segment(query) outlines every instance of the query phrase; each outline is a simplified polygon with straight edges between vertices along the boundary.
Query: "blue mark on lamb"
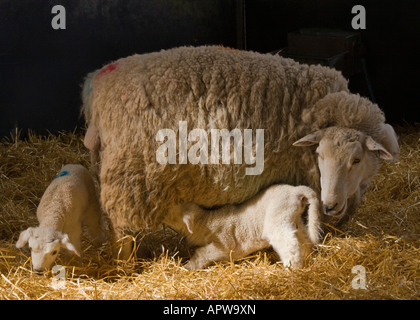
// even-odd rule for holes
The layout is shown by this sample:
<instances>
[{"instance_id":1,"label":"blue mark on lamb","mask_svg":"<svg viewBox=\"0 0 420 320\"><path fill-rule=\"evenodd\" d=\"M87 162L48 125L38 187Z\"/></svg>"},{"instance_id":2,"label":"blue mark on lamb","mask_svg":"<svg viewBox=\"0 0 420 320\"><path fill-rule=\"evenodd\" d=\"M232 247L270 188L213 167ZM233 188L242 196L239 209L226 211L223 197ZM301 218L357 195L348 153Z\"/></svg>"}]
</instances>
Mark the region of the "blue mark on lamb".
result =
<instances>
[{"instance_id":1,"label":"blue mark on lamb","mask_svg":"<svg viewBox=\"0 0 420 320\"><path fill-rule=\"evenodd\" d=\"M64 176L69 175L69 171L63 170L65 171L62 171L59 173L57 175L54 179Z\"/></svg>"}]
</instances>

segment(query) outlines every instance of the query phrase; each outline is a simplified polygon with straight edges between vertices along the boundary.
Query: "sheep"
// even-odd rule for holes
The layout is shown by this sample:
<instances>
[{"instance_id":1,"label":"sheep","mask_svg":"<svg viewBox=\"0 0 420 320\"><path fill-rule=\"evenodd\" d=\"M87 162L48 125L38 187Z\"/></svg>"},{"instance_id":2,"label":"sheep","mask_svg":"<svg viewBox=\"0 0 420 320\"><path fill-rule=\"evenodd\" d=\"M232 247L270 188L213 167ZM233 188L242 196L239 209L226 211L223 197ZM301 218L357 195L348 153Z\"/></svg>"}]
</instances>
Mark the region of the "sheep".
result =
<instances>
[{"instance_id":1,"label":"sheep","mask_svg":"<svg viewBox=\"0 0 420 320\"><path fill-rule=\"evenodd\" d=\"M318 168L320 175L320 181L321 197L324 208L324 213L337 219L342 219L347 211L354 212L361 203L362 197L373 175L378 169L379 158L389 161L393 161L393 156L380 144L376 142L369 136L364 133L357 130L346 128L330 127L325 129L319 130L297 141L292 145L297 146L306 147L314 145L318 146L314 152L317 156Z\"/></svg>"},{"instance_id":2,"label":"sheep","mask_svg":"<svg viewBox=\"0 0 420 320\"><path fill-rule=\"evenodd\" d=\"M281 56L254 52L229 50L216 46L184 47L122 58L88 75L85 80L82 95L83 102L82 111L88 123L85 145L91 150L92 158L99 161L98 172L101 188L101 203L112 224L114 240L123 238L124 233L137 232L147 227L154 228L171 216L174 207L187 202L210 208L242 203L256 195L259 191L275 183L310 186L321 194L323 175L332 175L346 187L348 177L335 174L326 167L320 176L315 144L338 146L350 156L354 141L345 138L356 131L362 151L358 167L366 167L363 179L357 188L338 188L331 183L327 186L332 193L328 198L322 193L326 213L342 218L356 210L368 182L377 171L381 160L394 161L398 158L399 150L396 134L391 126L385 123L385 116L379 107L367 99L349 92L346 81L340 72L326 67L301 64ZM181 121L185 121L189 129L203 129L210 133L212 129L241 130L264 129L264 171L258 175L246 175L246 164L159 163L155 154L163 142L156 137L160 130L168 128L180 136L178 128ZM123 241L120 259L130 255L132 244ZM339 139L330 139L331 135L322 133L330 129L334 132L342 132ZM327 154L331 162L339 162L332 154ZM252 147L253 153L260 146L254 141ZM310 141L314 134L319 140ZM367 153L378 157L365 157Z\"/></svg>"},{"instance_id":3,"label":"sheep","mask_svg":"<svg viewBox=\"0 0 420 320\"><path fill-rule=\"evenodd\" d=\"M68 164L63 166L61 170L46 189L40 201L37 211L37 216L39 223L39 227L31 227L21 232L18 240L16 244L16 248L22 248L28 243L31 250L31 254L33 270L39 273L49 269L52 264L55 260L61 248L67 249L69 253L80 257L81 253L81 245L82 223L86 225L91 236L92 236L94 245L98 246L106 240L106 236L102 219L102 214L92 178L88 170L80 164Z\"/></svg>"},{"instance_id":4,"label":"sheep","mask_svg":"<svg viewBox=\"0 0 420 320\"><path fill-rule=\"evenodd\" d=\"M192 203L185 203L182 208L182 219L176 219L173 224L177 226L179 230L185 233L189 242L194 245L199 246L185 268L193 270L202 268L210 262L228 259L238 259L258 250L272 246L279 256L286 267L297 268L302 267L305 259L311 252L311 247L319 243L320 239L320 205L316 192L306 186L273 185L249 200L239 205L229 205L213 210L205 210ZM305 225L302 215L306 208L309 203L307 225Z\"/></svg>"}]
</instances>

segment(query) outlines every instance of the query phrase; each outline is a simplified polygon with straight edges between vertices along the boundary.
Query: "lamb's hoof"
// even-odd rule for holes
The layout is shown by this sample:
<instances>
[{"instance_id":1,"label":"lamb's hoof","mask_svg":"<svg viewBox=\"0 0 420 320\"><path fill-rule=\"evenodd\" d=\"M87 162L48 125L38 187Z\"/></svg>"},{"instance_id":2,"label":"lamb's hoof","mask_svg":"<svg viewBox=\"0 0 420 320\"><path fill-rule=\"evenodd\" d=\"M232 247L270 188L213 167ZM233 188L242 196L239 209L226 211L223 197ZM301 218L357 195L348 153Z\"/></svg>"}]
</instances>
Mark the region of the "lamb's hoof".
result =
<instances>
[{"instance_id":1,"label":"lamb's hoof","mask_svg":"<svg viewBox=\"0 0 420 320\"><path fill-rule=\"evenodd\" d=\"M298 260L288 260L283 262L283 265L286 270L291 271L295 270L300 269L304 266L303 265L302 261Z\"/></svg>"},{"instance_id":2,"label":"lamb's hoof","mask_svg":"<svg viewBox=\"0 0 420 320\"><path fill-rule=\"evenodd\" d=\"M183 267L186 268L188 270L194 270L201 269L195 264L197 263L195 263L191 261L190 261Z\"/></svg>"}]
</instances>

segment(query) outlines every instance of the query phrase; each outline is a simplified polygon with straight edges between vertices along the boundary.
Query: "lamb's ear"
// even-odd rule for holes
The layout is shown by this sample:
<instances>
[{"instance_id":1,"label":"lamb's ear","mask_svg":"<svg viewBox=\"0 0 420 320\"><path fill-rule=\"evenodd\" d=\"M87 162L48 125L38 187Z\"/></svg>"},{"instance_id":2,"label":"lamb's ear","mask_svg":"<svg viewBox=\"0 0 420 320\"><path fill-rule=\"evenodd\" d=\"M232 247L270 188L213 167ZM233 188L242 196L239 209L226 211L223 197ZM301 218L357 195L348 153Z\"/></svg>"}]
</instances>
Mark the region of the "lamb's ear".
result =
<instances>
[{"instance_id":1,"label":"lamb's ear","mask_svg":"<svg viewBox=\"0 0 420 320\"><path fill-rule=\"evenodd\" d=\"M298 140L293 143L293 146L302 147L306 147L318 144L321 139L323 135L323 130L319 130L314 132L313 132Z\"/></svg>"},{"instance_id":2,"label":"lamb's ear","mask_svg":"<svg viewBox=\"0 0 420 320\"><path fill-rule=\"evenodd\" d=\"M379 157L380 158L387 161L392 161L395 159L394 158L382 145L378 143L369 136L367 136L365 142L366 147L371 151L376 151Z\"/></svg>"},{"instance_id":3,"label":"lamb's ear","mask_svg":"<svg viewBox=\"0 0 420 320\"><path fill-rule=\"evenodd\" d=\"M193 234L192 227L193 222L193 218L188 214L187 214L183 216L183 222L184 222L186 226L188 231L192 234Z\"/></svg>"},{"instance_id":4,"label":"lamb's ear","mask_svg":"<svg viewBox=\"0 0 420 320\"><path fill-rule=\"evenodd\" d=\"M60 243L62 247L66 249L80 257L80 254L73 244L71 243L69 238L67 234L66 234L60 239Z\"/></svg>"},{"instance_id":5,"label":"lamb's ear","mask_svg":"<svg viewBox=\"0 0 420 320\"><path fill-rule=\"evenodd\" d=\"M21 232L18 240L16 243L16 247L19 248L23 248L27 243L29 239L32 235L32 232L33 228L29 228Z\"/></svg>"},{"instance_id":6,"label":"lamb's ear","mask_svg":"<svg viewBox=\"0 0 420 320\"><path fill-rule=\"evenodd\" d=\"M394 162L399 158L400 150L398 142L398 138L392 126L388 124L384 123L380 126L382 127L381 134L382 132L382 138L378 138L378 142L392 155L393 159L388 161L390 161Z\"/></svg>"}]
</instances>

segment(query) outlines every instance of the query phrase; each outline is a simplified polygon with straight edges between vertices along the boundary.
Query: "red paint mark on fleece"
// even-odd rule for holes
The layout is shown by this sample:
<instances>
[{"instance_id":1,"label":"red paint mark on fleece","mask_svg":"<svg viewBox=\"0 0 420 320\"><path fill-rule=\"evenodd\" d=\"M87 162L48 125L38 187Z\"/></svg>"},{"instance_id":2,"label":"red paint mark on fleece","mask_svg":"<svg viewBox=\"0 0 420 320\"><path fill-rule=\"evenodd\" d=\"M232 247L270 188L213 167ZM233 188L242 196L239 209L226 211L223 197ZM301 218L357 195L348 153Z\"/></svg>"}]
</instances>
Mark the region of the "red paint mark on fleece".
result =
<instances>
[{"instance_id":1,"label":"red paint mark on fleece","mask_svg":"<svg viewBox=\"0 0 420 320\"><path fill-rule=\"evenodd\" d=\"M99 72L98 76L101 76L108 72L111 72L117 68L117 63L112 63L114 64L110 64L105 67Z\"/></svg>"},{"instance_id":2,"label":"red paint mark on fleece","mask_svg":"<svg viewBox=\"0 0 420 320\"><path fill-rule=\"evenodd\" d=\"M218 48L222 50L225 50L233 52L240 52L240 50L229 47L224 47L226 46L219 45Z\"/></svg>"}]
</instances>

